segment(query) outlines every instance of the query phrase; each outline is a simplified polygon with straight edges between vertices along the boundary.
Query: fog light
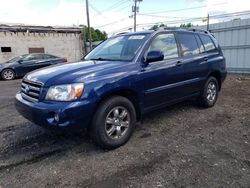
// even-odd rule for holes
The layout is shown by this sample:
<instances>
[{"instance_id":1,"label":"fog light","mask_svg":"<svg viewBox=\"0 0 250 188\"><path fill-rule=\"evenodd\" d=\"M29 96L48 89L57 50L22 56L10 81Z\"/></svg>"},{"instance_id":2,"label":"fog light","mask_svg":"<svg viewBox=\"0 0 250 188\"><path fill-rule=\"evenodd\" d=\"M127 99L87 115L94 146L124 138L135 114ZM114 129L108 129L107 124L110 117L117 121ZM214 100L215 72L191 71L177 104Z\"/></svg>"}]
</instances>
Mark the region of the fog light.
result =
<instances>
[{"instance_id":1,"label":"fog light","mask_svg":"<svg viewBox=\"0 0 250 188\"><path fill-rule=\"evenodd\" d=\"M60 119L58 114L56 113L54 117L54 120L57 122L59 122Z\"/></svg>"}]
</instances>

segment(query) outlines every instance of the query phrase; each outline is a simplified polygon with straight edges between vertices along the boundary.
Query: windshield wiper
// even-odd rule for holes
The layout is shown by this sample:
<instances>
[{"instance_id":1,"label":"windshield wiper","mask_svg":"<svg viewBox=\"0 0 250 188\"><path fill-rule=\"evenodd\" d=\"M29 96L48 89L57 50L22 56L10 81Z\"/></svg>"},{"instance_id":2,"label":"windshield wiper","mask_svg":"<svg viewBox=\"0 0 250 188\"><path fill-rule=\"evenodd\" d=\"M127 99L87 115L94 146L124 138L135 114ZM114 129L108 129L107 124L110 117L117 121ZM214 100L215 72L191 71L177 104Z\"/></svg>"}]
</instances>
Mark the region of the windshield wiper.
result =
<instances>
[{"instance_id":1,"label":"windshield wiper","mask_svg":"<svg viewBox=\"0 0 250 188\"><path fill-rule=\"evenodd\" d=\"M100 61L117 61L114 59L103 58L99 57L100 58L93 58L89 60Z\"/></svg>"}]
</instances>

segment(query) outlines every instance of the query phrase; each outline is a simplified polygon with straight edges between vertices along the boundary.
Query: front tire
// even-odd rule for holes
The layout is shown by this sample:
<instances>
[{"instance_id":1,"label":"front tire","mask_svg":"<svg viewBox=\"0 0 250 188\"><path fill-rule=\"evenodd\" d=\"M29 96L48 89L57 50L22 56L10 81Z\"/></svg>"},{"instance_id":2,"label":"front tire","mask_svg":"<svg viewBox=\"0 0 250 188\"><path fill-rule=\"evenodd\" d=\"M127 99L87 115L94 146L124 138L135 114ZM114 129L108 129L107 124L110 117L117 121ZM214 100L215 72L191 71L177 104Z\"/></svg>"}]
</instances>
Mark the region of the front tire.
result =
<instances>
[{"instance_id":1,"label":"front tire","mask_svg":"<svg viewBox=\"0 0 250 188\"><path fill-rule=\"evenodd\" d=\"M1 76L3 80L11 80L15 79L15 72L11 69L6 69L1 72Z\"/></svg>"},{"instance_id":2,"label":"front tire","mask_svg":"<svg viewBox=\"0 0 250 188\"><path fill-rule=\"evenodd\" d=\"M101 103L96 112L93 118L92 124L90 129L92 138L95 143L104 149L114 149L123 145L128 141L132 134L135 126L136 120L136 114L135 109L132 103L127 98L119 96L115 96L108 99Z\"/></svg>"},{"instance_id":3,"label":"front tire","mask_svg":"<svg viewBox=\"0 0 250 188\"><path fill-rule=\"evenodd\" d=\"M208 108L214 106L215 102L216 103L218 96L219 87L218 82L216 78L211 76L211 77L208 78L201 92L200 99L199 97L199 102L202 107Z\"/></svg>"}]
</instances>

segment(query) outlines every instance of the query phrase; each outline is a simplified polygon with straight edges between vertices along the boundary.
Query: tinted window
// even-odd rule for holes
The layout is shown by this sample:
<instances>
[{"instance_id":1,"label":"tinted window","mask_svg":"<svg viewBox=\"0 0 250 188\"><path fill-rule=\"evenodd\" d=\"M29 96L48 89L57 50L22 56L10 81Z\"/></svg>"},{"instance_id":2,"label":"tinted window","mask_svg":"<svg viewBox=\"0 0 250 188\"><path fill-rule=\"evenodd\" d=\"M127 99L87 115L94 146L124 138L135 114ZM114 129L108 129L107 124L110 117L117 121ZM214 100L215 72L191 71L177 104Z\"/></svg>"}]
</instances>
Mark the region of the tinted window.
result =
<instances>
[{"instance_id":1,"label":"tinted window","mask_svg":"<svg viewBox=\"0 0 250 188\"><path fill-rule=\"evenodd\" d=\"M35 59L41 60L39 59L44 59L44 54L36 54L35 57Z\"/></svg>"},{"instance_id":2,"label":"tinted window","mask_svg":"<svg viewBox=\"0 0 250 188\"><path fill-rule=\"evenodd\" d=\"M201 40L204 46L206 51L208 51L216 49L213 42L209 36L207 35L200 35Z\"/></svg>"},{"instance_id":3,"label":"tinted window","mask_svg":"<svg viewBox=\"0 0 250 188\"><path fill-rule=\"evenodd\" d=\"M43 54L43 58L45 59L49 59L58 58L52 55L47 54Z\"/></svg>"},{"instance_id":4,"label":"tinted window","mask_svg":"<svg viewBox=\"0 0 250 188\"><path fill-rule=\"evenodd\" d=\"M199 48L196 41L195 36L192 34L180 33L182 34L178 33L180 34L177 34L178 39L181 46L182 54L183 56L187 56L199 54Z\"/></svg>"},{"instance_id":5,"label":"tinted window","mask_svg":"<svg viewBox=\"0 0 250 188\"><path fill-rule=\"evenodd\" d=\"M30 54L26 56L23 58L23 61L29 61L37 59L36 58L34 54Z\"/></svg>"},{"instance_id":6,"label":"tinted window","mask_svg":"<svg viewBox=\"0 0 250 188\"><path fill-rule=\"evenodd\" d=\"M174 36L175 35L170 33L168 34L161 34L156 37L152 42L148 50L148 52L151 51L162 51L164 55L164 59L167 59L174 58L178 57L178 51L176 41Z\"/></svg>"},{"instance_id":7,"label":"tinted window","mask_svg":"<svg viewBox=\"0 0 250 188\"><path fill-rule=\"evenodd\" d=\"M202 53L205 51L205 50L203 45L198 35L195 35L196 40L201 54Z\"/></svg>"}]
</instances>

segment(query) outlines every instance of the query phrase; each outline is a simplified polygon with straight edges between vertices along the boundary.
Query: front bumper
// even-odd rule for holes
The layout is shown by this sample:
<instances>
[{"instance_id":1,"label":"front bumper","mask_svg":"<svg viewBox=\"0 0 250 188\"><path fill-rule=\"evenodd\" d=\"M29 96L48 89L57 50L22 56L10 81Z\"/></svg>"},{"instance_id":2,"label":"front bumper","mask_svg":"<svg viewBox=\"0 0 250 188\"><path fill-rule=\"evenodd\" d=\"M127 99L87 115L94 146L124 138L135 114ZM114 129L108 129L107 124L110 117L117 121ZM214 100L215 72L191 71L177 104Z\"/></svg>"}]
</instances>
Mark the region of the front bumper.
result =
<instances>
[{"instance_id":1,"label":"front bumper","mask_svg":"<svg viewBox=\"0 0 250 188\"><path fill-rule=\"evenodd\" d=\"M87 100L76 101L72 102L39 102L35 103L26 100L22 97L20 91L16 95L15 103L17 111L24 117L34 123L40 126L47 128L63 127L80 128L86 128L92 120L92 116L94 111L94 104Z\"/></svg>"}]
</instances>

